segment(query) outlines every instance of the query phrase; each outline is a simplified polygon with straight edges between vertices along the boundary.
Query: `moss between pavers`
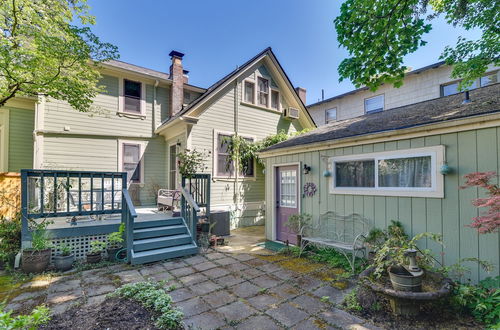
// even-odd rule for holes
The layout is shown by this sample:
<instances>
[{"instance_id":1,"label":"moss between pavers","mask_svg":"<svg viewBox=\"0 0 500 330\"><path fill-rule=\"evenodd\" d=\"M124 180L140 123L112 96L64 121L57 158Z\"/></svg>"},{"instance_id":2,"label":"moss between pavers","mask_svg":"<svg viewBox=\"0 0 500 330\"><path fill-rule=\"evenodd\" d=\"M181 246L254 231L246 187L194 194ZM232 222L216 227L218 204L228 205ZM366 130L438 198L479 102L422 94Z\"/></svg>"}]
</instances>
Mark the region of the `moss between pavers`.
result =
<instances>
[{"instance_id":1,"label":"moss between pavers","mask_svg":"<svg viewBox=\"0 0 500 330\"><path fill-rule=\"evenodd\" d=\"M304 258L291 258L293 259L288 259L277 262L276 264L284 268L294 271L298 273L311 273L315 271L317 271L325 267L325 265L319 263L311 262Z\"/></svg>"}]
</instances>

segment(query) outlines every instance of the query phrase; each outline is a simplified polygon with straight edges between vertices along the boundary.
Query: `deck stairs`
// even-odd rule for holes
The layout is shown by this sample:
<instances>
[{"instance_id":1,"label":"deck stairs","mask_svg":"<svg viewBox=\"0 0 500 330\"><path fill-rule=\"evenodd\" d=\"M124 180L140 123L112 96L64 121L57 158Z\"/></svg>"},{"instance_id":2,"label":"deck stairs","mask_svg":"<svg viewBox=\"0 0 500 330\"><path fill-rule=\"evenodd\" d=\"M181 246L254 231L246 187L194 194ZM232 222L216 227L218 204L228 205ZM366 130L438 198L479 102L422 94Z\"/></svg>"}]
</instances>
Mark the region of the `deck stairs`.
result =
<instances>
[{"instance_id":1,"label":"deck stairs","mask_svg":"<svg viewBox=\"0 0 500 330\"><path fill-rule=\"evenodd\" d=\"M133 242L130 259L131 264L141 264L190 255L197 254L199 249L192 237L184 218L180 217L171 217L160 220L140 221L133 223Z\"/></svg>"}]
</instances>

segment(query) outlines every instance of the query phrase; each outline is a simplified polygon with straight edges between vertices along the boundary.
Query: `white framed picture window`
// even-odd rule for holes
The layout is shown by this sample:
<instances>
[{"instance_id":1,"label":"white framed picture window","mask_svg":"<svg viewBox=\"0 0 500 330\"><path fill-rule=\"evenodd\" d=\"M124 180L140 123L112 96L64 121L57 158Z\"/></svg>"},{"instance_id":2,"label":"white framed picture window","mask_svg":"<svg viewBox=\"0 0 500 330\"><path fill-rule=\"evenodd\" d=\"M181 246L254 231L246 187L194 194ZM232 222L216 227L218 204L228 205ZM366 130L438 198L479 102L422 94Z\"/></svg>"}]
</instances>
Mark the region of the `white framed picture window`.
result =
<instances>
[{"instance_id":1,"label":"white framed picture window","mask_svg":"<svg viewBox=\"0 0 500 330\"><path fill-rule=\"evenodd\" d=\"M439 169L444 160L444 146L435 146L420 148L334 157L330 158L330 164L332 175L330 179L330 192L336 194L373 195L394 196L431 197L444 198L443 183L443 175L439 173Z\"/></svg>"}]
</instances>

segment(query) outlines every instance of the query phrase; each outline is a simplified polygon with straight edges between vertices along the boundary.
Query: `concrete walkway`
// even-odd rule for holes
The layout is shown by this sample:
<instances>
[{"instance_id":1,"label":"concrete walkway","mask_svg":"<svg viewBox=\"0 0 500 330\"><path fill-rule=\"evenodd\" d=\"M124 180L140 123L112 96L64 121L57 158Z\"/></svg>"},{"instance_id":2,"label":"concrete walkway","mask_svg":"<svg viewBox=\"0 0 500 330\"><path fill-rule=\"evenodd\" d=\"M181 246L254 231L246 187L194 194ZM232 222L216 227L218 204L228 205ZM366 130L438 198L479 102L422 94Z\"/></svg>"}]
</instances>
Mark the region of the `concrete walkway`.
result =
<instances>
[{"instance_id":1,"label":"concrete walkway","mask_svg":"<svg viewBox=\"0 0 500 330\"><path fill-rule=\"evenodd\" d=\"M165 287L172 289L170 293L176 305L182 309L185 315L184 324L195 329L294 329L375 328L362 320L335 307L349 291L349 284L335 277L342 272L302 259L277 255L267 256L258 256L245 253L239 254L229 254L216 251L211 251L206 254L135 267L124 265L118 265L102 269L91 270L65 276L42 278L26 283L12 294L8 309L21 310L28 310L38 304L46 302L54 313L61 313L76 304L94 305L103 301L107 294L122 284L147 280L163 281Z\"/></svg>"},{"instance_id":2,"label":"concrete walkway","mask_svg":"<svg viewBox=\"0 0 500 330\"><path fill-rule=\"evenodd\" d=\"M268 255L273 254L273 252L264 248L264 242L266 241L265 234L265 226L248 226L250 227L245 227L234 229L230 231L230 236L225 239L225 245L215 247L215 249L222 252L235 253L243 253L263 255Z\"/></svg>"}]
</instances>

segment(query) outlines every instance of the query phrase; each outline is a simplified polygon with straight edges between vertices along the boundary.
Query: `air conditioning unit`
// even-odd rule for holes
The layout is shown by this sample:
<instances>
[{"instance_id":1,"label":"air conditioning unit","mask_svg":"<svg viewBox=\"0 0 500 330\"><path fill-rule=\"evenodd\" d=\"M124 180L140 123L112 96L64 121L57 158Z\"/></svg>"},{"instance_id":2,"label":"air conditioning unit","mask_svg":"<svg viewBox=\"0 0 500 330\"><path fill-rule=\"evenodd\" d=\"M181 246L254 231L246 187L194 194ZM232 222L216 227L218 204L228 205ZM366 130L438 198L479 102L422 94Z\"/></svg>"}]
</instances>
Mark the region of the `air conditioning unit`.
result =
<instances>
[{"instance_id":1,"label":"air conditioning unit","mask_svg":"<svg viewBox=\"0 0 500 330\"><path fill-rule=\"evenodd\" d=\"M299 110L291 107L284 109L284 118L289 119L298 119L299 117Z\"/></svg>"}]
</instances>

